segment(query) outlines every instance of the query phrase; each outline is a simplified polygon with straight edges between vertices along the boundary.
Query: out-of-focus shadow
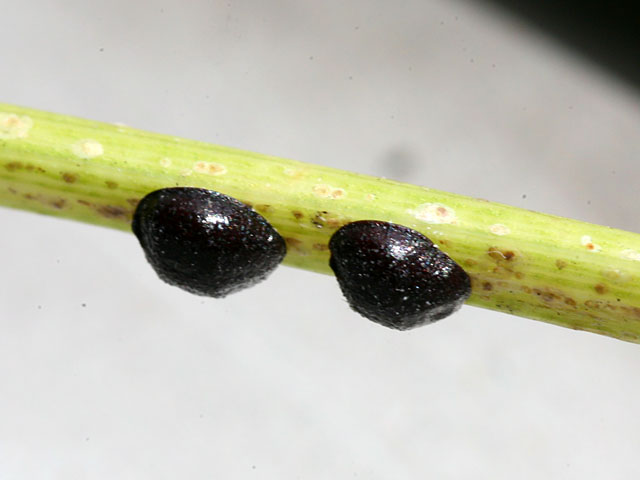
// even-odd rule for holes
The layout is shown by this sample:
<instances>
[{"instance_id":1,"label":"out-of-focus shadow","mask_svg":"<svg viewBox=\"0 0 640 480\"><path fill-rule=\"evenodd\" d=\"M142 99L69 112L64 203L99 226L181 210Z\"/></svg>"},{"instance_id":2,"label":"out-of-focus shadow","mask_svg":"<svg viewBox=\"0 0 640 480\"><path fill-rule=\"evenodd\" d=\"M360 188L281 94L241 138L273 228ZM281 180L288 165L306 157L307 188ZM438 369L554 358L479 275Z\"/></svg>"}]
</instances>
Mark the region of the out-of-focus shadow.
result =
<instances>
[{"instance_id":1,"label":"out-of-focus shadow","mask_svg":"<svg viewBox=\"0 0 640 480\"><path fill-rule=\"evenodd\" d=\"M620 0L616 2L609 2L590 0L569 0L565 1L543 0L482 0L499 6L517 14L534 25L550 34L588 58L613 72L636 88L640 90L640 17L637 2L629 0Z\"/></svg>"}]
</instances>

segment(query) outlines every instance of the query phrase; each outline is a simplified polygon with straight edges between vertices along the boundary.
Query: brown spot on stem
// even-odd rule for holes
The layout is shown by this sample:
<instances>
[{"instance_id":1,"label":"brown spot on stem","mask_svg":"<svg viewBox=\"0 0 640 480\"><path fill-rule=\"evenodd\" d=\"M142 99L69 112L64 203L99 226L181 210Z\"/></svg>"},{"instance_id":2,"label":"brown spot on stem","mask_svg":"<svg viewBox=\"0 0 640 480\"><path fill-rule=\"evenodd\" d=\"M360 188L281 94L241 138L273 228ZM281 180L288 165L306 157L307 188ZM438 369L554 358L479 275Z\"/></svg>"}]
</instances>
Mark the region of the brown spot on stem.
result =
<instances>
[{"instance_id":1,"label":"brown spot on stem","mask_svg":"<svg viewBox=\"0 0 640 480\"><path fill-rule=\"evenodd\" d=\"M284 239L287 245L287 248L296 252L302 255L306 254L306 252L303 247L303 242L300 240L296 238L292 237L284 237Z\"/></svg>"},{"instance_id":2,"label":"brown spot on stem","mask_svg":"<svg viewBox=\"0 0 640 480\"><path fill-rule=\"evenodd\" d=\"M331 196L336 199L343 197L345 195L345 191L344 190L340 188L336 188L331 192Z\"/></svg>"},{"instance_id":3,"label":"brown spot on stem","mask_svg":"<svg viewBox=\"0 0 640 480\"><path fill-rule=\"evenodd\" d=\"M314 250L323 251L327 251L329 248L327 244L319 243L315 243L311 246Z\"/></svg>"},{"instance_id":4,"label":"brown spot on stem","mask_svg":"<svg viewBox=\"0 0 640 480\"><path fill-rule=\"evenodd\" d=\"M273 209L271 205L267 204L256 204L255 209L256 210L259 212L263 213L267 213L273 211Z\"/></svg>"},{"instance_id":5,"label":"brown spot on stem","mask_svg":"<svg viewBox=\"0 0 640 480\"><path fill-rule=\"evenodd\" d=\"M65 206L66 202L66 200L62 198L61 198L51 202L51 204L54 208L61 209Z\"/></svg>"},{"instance_id":6,"label":"brown spot on stem","mask_svg":"<svg viewBox=\"0 0 640 480\"><path fill-rule=\"evenodd\" d=\"M607 287L603 284L599 284L601 283L594 285L594 290L599 294L604 294L608 291Z\"/></svg>"},{"instance_id":7,"label":"brown spot on stem","mask_svg":"<svg viewBox=\"0 0 640 480\"><path fill-rule=\"evenodd\" d=\"M107 205L102 205L97 207L96 211L101 215L107 218L114 219L124 219L128 218L129 212L122 207Z\"/></svg>"},{"instance_id":8,"label":"brown spot on stem","mask_svg":"<svg viewBox=\"0 0 640 480\"><path fill-rule=\"evenodd\" d=\"M545 289L533 288L532 291L535 295L539 297L545 302L551 302L555 300L562 300L563 296L549 289Z\"/></svg>"},{"instance_id":9,"label":"brown spot on stem","mask_svg":"<svg viewBox=\"0 0 640 480\"><path fill-rule=\"evenodd\" d=\"M337 229L341 227L345 222L341 220L333 218L327 220L327 226L332 229Z\"/></svg>"},{"instance_id":10,"label":"brown spot on stem","mask_svg":"<svg viewBox=\"0 0 640 480\"><path fill-rule=\"evenodd\" d=\"M67 172L64 172L62 175L62 179L67 183L75 183L77 180L78 176L75 174Z\"/></svg>"},{"instance_id":11,"label":"brown spot on stem","mask_svg":"<svg viewBox=\"0 0 640 480\"><path fill-rule=\"evenodd\" d=\"M484 291L489 291L493 290L493 285L489 282L483 282L482 287Z\"/></svg>"},{"instance_id":12,"label":"brown spot on stem","mask_svg":"<svg viewBox=\"0 0 640 480\"><path fill-rule=\"evenodd\" d=\"M137 206L141 199L137 198L130 198L126 199L126 201L128 204L135 208Z\"/></svg>"},{"instance_id":13,"label":"brown spot on stem","mask_svg":"<svg viewBox=\"0 0 640 480\"><path fill-rule=\"evenodd\" d=\"M602 302L598 300L593 300L589 299L591 300L586 300L584 303L587 307L595 309L600 309L603 303L604 302Z\"/></svg>"},{"instance_id":14,"label":"brown spot on stem","mask_svg":"<svg viewBox=\"0 0 640 480\"><path fill-rule=\"evenodd\" d=\"M326 211L317 211L313 218L310 220L313 225L320 229L324 228L326 220L327 219L323 216L329 212Z\"/></svg>"},{"instance_id":15,"label":"brown spot on stem","mask_svg":"<svg viewBox=\"0 0 640 480\"><path fill-rule=\"evenodd\" d=\"M24 168L24 164L21 162L17 161L13 161L6 164L5 163L5 168L9 171L11 172Z\"/></svg>"},{"instance_id":16,"label":"brown spot on stem","mask_svg":"<svg viewBox=\"0 0 640 480\"><path fill-rule=\"evenodd\" d=\"M557 259L555 263L556 267L560 270L564 269L567 265L567 262L563 260L559 259Z\"/></svg>"},{"instance_id":17,"label":"brown spot on stem","mask_svg":"<svg viewBox=\"0 0 640 480\"><path fill-rule=\"evenodd\" d=\"M298 220L302 219L304 216L304 214L302 212L298 211L292 211L292 215Z\"/></svg>"},{"instance_id":18,"label":"brown spot on stem","mask_svg":"<svg viewBox=\"0 0 640 480\"><path fill-rule=\"evenodd\" d=\"M110 180L106 180L105 183L108 189L117 189L119 185L117 184L119 183Z\"/></svg>"},{"instance_id":19,"label":"brown spot on stem","mask_svg":"<svg viewBox=\"0 0 640 480\"><path fill-rule=\"evenodd\" d=\"M509 261L513 260L516 255L512 250L502 250L496 246L488 248L487 254L492 258L497 261L503 261L501 260Z\"/></svg>"},{"instance_id":20,"label":"brown spot on stem","mask_svg":"<svg viewBox=\"0 0 640 480\"><path fill-rule=\"evenodd\" d=\"M470 258L466 258L464 262L466 266L472 267L476 265L477 265L478 262L475 260Z\"/></svg>"},{"instance_id":21,"label":"brown spot on stem","mask_svg":"<svg viewBox=\"0 0 640 480\"><path fill-rule=\"evenodd\" d=\"M620 308L625 312L631 315L633 315L639 317L640 317L640 308L636 307L621 306Z\"/></svg>"},{"instance_id":22,"label":"brown spot on stem","mask_svg":"<svg viewBox=\"0 0 640 480\"><path fill-rule=\"evenodd\" d=\"M586 249L590 251L599 252L601 249L601 247L593 242L591 237L588 235L583 235L581 238L581 243Z\"/></svg>"}]
</instances>

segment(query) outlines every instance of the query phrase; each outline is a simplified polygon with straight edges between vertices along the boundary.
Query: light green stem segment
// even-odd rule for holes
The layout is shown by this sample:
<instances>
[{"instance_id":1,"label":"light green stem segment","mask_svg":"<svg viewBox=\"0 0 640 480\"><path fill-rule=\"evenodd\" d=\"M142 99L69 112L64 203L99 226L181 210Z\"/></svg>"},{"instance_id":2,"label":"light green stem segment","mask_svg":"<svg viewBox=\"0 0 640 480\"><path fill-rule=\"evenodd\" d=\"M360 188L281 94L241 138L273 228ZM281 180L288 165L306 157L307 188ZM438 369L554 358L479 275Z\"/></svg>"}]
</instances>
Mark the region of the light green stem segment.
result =
<instances>
[{"instance_id":1,"label":"light green stem segment","mask_svg":"<svg viewBox=\"0 0 640 480\"><path fill-rule=\"evenodd\" d=\"M130 222L137 203L144 195L156 189L173 186L196 186L222 192L249 204L269 221L287 241L288 251L285 264L330 274L328 242L332 233L348 222L364 219L381 220L408 226L425 234L469 273L474 291L467 303L576 329L584 330L640 343L640 235L426 188L214 145L136 130L122 125L95 122L8 105L0 104L0 204L130 231Z\"/></svg>"}]
</instances>

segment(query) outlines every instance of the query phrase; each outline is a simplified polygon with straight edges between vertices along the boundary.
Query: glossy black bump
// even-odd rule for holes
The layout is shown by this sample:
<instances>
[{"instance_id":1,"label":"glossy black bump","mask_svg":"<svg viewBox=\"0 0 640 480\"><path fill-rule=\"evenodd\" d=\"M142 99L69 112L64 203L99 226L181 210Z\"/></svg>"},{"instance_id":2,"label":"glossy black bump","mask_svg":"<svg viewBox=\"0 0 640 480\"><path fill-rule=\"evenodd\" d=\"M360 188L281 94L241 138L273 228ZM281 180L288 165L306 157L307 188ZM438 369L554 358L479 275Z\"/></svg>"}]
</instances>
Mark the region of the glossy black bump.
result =
<instances>
[{"instance_id":1,"label":"glossy black bump","mask_svg":"<svg viewBox=\"0 0 640 480\"><path fill-rule=\"evenodd\" d=\"M284 240L265 218L244 204L227 195L204 189L179 187L157 190L147 195L139 203L133 218L132 229L139 241L149 262L161 279L168 283L198 295L221 297L256 284L265 279L280 263L287 252Z\"/></svg>"},{"instance_id":2,"label":"glossy black bump","mask_svg":"<svg viewBox=\"0 0 640 480\"><path fill-rule=\"evenodd\" d=\"M422 234L404 226L378 221L357 221L341 227L330 239L329 246L331 252L330 265L334 272L344 295L351 308L370 320L394 329L406 330L444 318L459 309L471 293L471 282L466 272Z\"/></svg>"}]
</instances>

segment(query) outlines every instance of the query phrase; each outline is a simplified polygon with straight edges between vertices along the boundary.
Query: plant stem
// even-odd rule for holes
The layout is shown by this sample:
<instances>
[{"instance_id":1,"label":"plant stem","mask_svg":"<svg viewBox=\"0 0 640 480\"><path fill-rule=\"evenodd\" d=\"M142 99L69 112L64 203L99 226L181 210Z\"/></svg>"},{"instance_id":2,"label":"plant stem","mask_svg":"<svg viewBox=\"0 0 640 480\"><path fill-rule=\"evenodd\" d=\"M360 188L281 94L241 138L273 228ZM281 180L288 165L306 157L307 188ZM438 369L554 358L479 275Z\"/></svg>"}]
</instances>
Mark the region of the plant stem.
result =
<instances>
[{"instance_id":1,"label":"plant stem","mask_svg":"<svg viewBox=\"0 0 640 480\"><path fill-rule=\"evenodd\" d=\"M348 222L363 219L388 221L414 228L427 236L471 275L473 292L469 304L640 343L640 235L632 233L407 184L179 138L140 131L125 126L95 122L0 103L0 205L54 215L129 231L132 215L139 199L150 191L171 186L196 186L218 191L243 201L267 218L288 242L286 264L331 275L327 242L334 231Z\"/></svg>"}]
</instances>

